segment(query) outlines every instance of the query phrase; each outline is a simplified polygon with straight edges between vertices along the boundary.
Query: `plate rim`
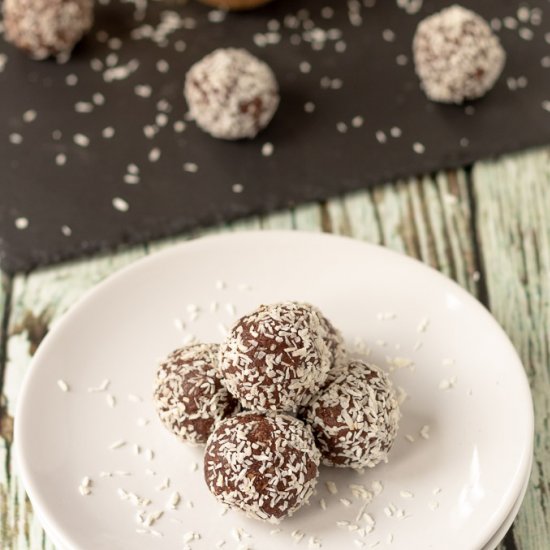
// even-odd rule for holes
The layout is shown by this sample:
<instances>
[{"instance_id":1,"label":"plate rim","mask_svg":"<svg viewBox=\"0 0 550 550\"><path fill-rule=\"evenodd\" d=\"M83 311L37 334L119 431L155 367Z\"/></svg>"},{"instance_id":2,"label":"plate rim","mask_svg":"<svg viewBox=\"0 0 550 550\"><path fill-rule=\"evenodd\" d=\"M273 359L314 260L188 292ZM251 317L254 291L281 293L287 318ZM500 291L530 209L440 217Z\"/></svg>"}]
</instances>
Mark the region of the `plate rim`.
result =
<instances>
[{"instance_id":1,"label":"plate rim","mask_svg":"<svg viewBox=\"0 0 550 550\"><path fill-rule=\"evenodd\" d=\"M533 455L534 449L531 450L532 455L527 472L524 483L516 500L513 504L509 512L501 526L497 530L482 550L495 550L504 539L512 526L520 511L530 484L534 459Z\"/></svg>"},{"instance_id":2,"label":"plate rim","mask_svg":"<svg viewBox=\"0 0 550 550\"><path fill-rule=\"evenodd\" d=\"M416 258L380 245L345 236L315 231L289 230L251 230L202 236L168 246L149 255L130 262L84 292L60 317L41 343L31 360L19 392L14 423L15 454L19 472L25 489L34 507L41 510L37 515L42 523L47 523L59 537L63 545L69 548L80 548L77 544L63 533L63 529L47 510L47 500L41 497L35 489L29 462L22 447L25 419L24 405L32 377L38 368L42 357L57 333L63 330L63 326L70 323L74 312L83 308L98 294L102 293L132 272L147 268L149 264L161 262L171 257L212 243L243 239L257 240L276 239L307 239L340 241L356 246L374 250L379 254L401 261L409 261L452 288L462 299L471 304L478 313L492 323L507 343L517 366L526 399L525 403L528 427L528 444L521 454L521 459L513 483L508 486L508 495L504 509L488 523L483 531L479 533L479 548L483 549L490 541L505 520L524 484L525 474L533 454L534 435L534 407L529 383L525 369L516 349L507 334L493 315L477 298L456 282L431 266Z\"/></svg>"}]
</instances>

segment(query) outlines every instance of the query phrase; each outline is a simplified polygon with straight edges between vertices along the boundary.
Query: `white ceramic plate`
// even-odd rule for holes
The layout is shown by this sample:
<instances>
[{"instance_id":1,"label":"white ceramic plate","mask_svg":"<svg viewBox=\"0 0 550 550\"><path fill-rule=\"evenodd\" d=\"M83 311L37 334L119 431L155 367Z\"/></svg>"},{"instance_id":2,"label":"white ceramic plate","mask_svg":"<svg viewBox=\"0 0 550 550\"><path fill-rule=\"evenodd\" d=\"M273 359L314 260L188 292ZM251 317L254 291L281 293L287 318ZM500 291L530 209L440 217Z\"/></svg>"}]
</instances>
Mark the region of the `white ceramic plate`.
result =
<instances>
[{"instance_id":1,"label":"white ceramic plate","mask_svg":"<svg viewBox=\"0 0 550 550\"><path fill-rule=\"evenodd\" d=\"M501 526L493 536L489 542L484 548L483 550L494 550L503 541L517 516L522 504L529 485L532 463L532 459L524 483L520 493L510 512Z\"/></svg>"},{"instance_id":2,"label":"white ceramic plate","mask_svg":"<svg viewBox=\"0 0 550 550\"><path fill-rule=\"evenodd\" d=\"M533 437L533 412L528 384L517 354L501 328L477 301L448 279L420 263L387 250L348 239L316 234L265 232L207 238L178 246L139 262L107 280L80 302L53 330L38 351L21 394L16 425L17 447L23 478L32 501L48 530L65 548L122 549L181 548L190 532L201 536L188 543L193 550L211 550L224 539L228 548L243 547L270 550L291 546L337 550L356 546L407 549L479 550L489 543L514 509L528 475ZM351 346L370 349L370 359L383 365L394 364L394 382L407 393L399 435L389 463L362 474L324 468L317 493L309 506L277 528L251 520L234 511L221 516L222 510L205 487L201 473L201 450L180 444L157 421L150 399L156 360L194 335L204 341L220 341L222 329L235 318L261 303L289 299L307 300L319 306L343 332ZM136 506L119 496L119 488L150 500L144 515L164 509L164 515L145 533L137 533ZM91 495L81 496L77 488L86 475L92 479ZM174 491L179 491L182 500L176 510L165 510ZM374 530L365 536L359 531L369 523L362 510L375 520ZM88 392L107 378L111 381L107 392ZM129 472L129 476L100 477L100 472ZM331 494L324 485L334 480L339 493ZM61 392L57 380L66 380L71 391ZM114 451L108 447L119 440L127 443ZM185 330L175 327L174 319L183 319ZM201 308L198 317L191 312L194 306ZM166 477L171 487L161 490ZM108 394L117 400L110 408ZM369 504L367 491L375 494Z\"/></svg>"}]
</instances>

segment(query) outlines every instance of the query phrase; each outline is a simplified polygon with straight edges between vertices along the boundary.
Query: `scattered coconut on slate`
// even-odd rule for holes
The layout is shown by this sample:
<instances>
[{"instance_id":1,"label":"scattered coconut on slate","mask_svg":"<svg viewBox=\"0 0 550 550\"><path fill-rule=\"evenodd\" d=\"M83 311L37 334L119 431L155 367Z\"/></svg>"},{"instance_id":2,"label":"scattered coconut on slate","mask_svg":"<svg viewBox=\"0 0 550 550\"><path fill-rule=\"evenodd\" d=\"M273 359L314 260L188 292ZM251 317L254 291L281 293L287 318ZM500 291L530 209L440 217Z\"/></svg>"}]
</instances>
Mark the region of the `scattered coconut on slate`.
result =
<instances>
[{"instance_id":1,"label":"scattered coconut on slate","mask_svg":"<svg viewBox=\"0 0 550 550\"><path fill-rule=\"evenodd\" d=\"M414 35L413 50L416 70L426 94L432 100L445 103L461 103L466 100L476 99L486 94L493 86L500 75L504 66L506 56L498 38L493 32L487 22L477 14L458 5L454 5L422 20Z\"/></svg>"},{"instance_id":2,"label":"scattered coconut on slate","mask_svg":"<svg viewBox=\"0 0 550 550\"><path fill-rule=\"evenodd\" d=\"M278 304L264 305L237 321L226 340L220 345L220 371L230 392L237 397L245 408L262 411L271 410L294 411L307 403L326 381L332 360L332 353L326 342L328 334L317 313L310 305L296 302L283 302Z\"/></svg>"}]
</instances>

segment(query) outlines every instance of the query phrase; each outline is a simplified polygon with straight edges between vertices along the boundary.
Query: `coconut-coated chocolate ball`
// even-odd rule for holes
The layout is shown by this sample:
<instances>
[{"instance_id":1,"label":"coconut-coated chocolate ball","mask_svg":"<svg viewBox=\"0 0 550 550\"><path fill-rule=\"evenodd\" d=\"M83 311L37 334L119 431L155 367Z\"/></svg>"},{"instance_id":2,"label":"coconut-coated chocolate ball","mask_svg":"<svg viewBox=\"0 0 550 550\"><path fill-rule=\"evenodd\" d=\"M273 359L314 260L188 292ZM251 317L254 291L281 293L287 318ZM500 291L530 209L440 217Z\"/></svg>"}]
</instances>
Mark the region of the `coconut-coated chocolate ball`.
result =
<instances>
[{"instance_id":1,"label":"coconut-coated chocolate ball","mask_svg":"<svg viewBox=\"0 0 550 550\"><path fill-rule=\"evenodd\" d=\"M317 482L320 456L309 427L294 417L277 413L242 412L219 423L207 442L204 461L204 476L210 490L221 503L243 511L250 517L274 523L290 516L310 499Z\"/></svg>"},{"instance_id":2,"label":"coconut-coated chocolate ball","mask_svg":"<svg viewBox=\"0 0 550 550\"><path fill-rule=\"evenodd\" d=\"M459 104L466 100L472 100L483 96L492 88L502 71L506 56L498 38L484 19L475 13L458 5L453 5L421 21L414 36L413 51L416 70L426 95L433 101Z\"/></svg>"},{"instance_id":3,"label":"coconut-coated chocolate ball","mask_svg":"<svg viewBox=\"0 0 550 550\"><path fill-rule=\"evenodd\" d=\"M184 91L190 114L200 128L214 137L229 140L235 140L245 138L254 138L271 120L279 104L278 84L274 74L270 67L244 49L227 48L216 50L193 65L189 70L186 76Z\"/></svg>"},{"instance_id":4,"label":"coconut-coated chocolate ball","mask_svg":"<svg viewBox=\"0 0 550 550\"><path fill-rule=\"evenodd\" d=\"M216 424L234 412L238 404L223 385L218 373L217 365L218 357L218 344L195 344L175 350L161 363L157 371L154 390L154 402L160 419L166 428L181 440L193 444L204 444Z\"/></svg>"},{"instance_id":5,"label":"coconut-coated chocolate ball","mask_svg":"<svg viewBox=\"0 0 550 550\"><path fill-rule=\"evenodd\" d=\"M42 59L60 54L69 54L76 44L91 27L93 22L93 0L4 0L3 5L4 30L6 39L35 59Z\"/></svg>"},{"instance_id":6,"label":"coconut-coated chocolate ball","mask_svg":"<svg viewBox=\"0 0 550 550\"><path fill-rule=\"evenodd\" d=\"M220 372L226 386L245 408L261 411L269 410L294 411L308 403L325 382L331 365L332 354L325 340L326 331L315 309L308 304L297 302L282 302L262 306L237 321L227 338L220 346Z\"/></svg>"},{"instance_id":7,"label":"coconut-coated chocolate ball","mask_svg":"<svg viewBox=\"0 0 550 550\"><path fill-rule=\"evenodd\" d=\"M347 467L358 469L374 466L380 462L386 460L396 436L400 416L398 402L391 382L387 374L377 366L358 360L351 360L347 372L338 377L324 390L320 392L305 410L304 417L311 427L318 447L321 452L323 465Z\"/></svg>"}]
</instances>

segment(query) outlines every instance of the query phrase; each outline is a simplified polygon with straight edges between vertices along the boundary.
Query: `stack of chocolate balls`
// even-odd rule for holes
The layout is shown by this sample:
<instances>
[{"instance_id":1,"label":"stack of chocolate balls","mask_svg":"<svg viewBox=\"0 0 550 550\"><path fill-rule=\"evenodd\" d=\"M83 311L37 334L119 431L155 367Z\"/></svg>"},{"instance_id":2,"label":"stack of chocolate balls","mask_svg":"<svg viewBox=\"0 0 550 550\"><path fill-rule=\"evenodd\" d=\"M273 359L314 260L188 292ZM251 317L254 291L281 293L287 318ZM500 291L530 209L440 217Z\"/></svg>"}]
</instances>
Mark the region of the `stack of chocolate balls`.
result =
<instances>
[{"instance_id":1,"label":"stack of chocolate balls","mask_svg":"<svg viewBox=\"0 0 550 550\"><path fill-rule=\"evenodd\" d=\"M309 500L316 486L320 464L359 469L386 461L397 431L400 411L392 385L384 370L360 360L348 358L341 334L317 308L301 302L284 302L261 306L238 320L222 344L195 344L174 351L159 366L155 382L154 399L159 416L166 428L185 443L206 444L203 475L210 490L222 504L242 510L251 517L275 523L291 515Z\"/></svg>"}]
</instances>

